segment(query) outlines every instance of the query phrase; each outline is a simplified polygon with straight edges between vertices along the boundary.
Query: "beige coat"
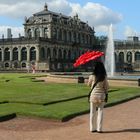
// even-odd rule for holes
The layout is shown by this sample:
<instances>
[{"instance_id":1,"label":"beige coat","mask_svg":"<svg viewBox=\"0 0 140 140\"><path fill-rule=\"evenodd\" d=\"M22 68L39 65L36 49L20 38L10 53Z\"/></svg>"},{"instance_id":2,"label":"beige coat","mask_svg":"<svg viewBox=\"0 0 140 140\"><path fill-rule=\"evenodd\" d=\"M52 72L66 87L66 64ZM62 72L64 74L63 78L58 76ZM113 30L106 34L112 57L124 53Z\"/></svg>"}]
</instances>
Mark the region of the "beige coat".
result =
<instances>
[{"instance_id":1,"label":"beige coat","mask_svg":"<svg viewBox=\"0 0 140 140\"><path fill-rule=\"evenodd\" d=\"M99 100L99 102L100 102L104 101L105 97L105 95L108 91L109 85L106 77L105 80L97 83L97 85L96 85L91 93L90 100L90 102L95 102L95 99ZM95 76L94 75L90 75L89 77L88 84L91 88L92 88L92 87L96 81L95 80Z\"/></svg>"}]
</instances>

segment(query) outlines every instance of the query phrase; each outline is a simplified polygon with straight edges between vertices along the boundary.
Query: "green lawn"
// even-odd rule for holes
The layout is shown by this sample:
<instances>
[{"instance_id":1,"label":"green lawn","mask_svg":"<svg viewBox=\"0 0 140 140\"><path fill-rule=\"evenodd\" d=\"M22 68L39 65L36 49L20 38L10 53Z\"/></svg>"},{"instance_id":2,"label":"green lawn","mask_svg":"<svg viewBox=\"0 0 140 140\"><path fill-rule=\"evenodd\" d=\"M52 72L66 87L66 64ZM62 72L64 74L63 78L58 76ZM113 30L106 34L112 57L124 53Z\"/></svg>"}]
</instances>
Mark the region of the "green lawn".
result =
<instances>
[{"instance_id":1,"label":"green lawn","mask_svg":"<svg viewBox=\"0 0 140 140\"><path fill-rule=\"evenodd\" d=\"M43 76L40 74L33 75L31 74L0 74L0 116L2 116L6 114L15 113L18 115L30 116L34 116L54 119L63 120L70 116L77 115L83 113L88 112L89 108L89 104L87 101L87 97L88 91L91 89L84 84L57 84L55 83L47 84L43 82L34 82L37 80L33 79L37 76ZM111 87L110 91L109 92L109 100L108 105L111 105L120 101L132 98L136 96L140 96L139 86L138 88L126 87Z\"/></svg>"}]
</instances>

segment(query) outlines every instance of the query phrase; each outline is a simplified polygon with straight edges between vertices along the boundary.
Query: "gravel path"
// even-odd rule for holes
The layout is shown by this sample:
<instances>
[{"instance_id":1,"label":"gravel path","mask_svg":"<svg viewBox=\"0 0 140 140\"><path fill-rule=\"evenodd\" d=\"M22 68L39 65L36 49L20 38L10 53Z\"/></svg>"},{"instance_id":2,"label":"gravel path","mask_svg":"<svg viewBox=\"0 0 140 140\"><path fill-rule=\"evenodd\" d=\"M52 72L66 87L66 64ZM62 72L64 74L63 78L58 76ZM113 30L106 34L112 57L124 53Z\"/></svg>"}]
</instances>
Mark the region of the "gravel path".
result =
<instances>
[{"instance_id":1,"label":"gravel path","mask_svg":"<svg viewBox=\"0 0 140 140\"><path fill-rule=\"evenodd\" d=\"M1 122L0 125L0 140L140 140L140 108L139 110L140 104L140 98L112 107L108 108L105 108L104 113L104 124L103 129L104 133L98 134L100 133L93 133L89 132L89 114L83 115L75 118L67 122L62 123L60 122L41 119L26 118L24 117L16 118L9 121Z\"/></svg>"}]
</instances>

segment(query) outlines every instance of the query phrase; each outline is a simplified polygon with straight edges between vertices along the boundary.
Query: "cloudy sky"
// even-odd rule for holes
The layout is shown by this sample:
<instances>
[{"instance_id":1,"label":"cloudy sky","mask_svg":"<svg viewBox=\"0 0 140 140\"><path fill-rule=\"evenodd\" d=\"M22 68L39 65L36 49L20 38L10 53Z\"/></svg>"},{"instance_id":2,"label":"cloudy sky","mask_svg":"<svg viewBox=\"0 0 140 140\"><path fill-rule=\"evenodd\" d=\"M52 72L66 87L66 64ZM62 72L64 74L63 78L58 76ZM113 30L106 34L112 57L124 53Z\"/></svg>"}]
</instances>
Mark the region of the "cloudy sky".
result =
<instances>
[{"instance_id":1,"label":"cloudy sky","mask_svg":"<svg viewBox=\"0 0 140 140\"><path fill-rule=\"evenodd\" d=\"M12 28L12 33L14 37L18 37L19 33L24 36L24 29L23 25L25 16L29 18L33 14L40 11L44 9L44 4L47 3L48 5L48 9L51 11L62 13L69 16L72 16L78 13L79 17L82 21L88 22L90 26L95 28L96 35L107 35L108 26L112 23L113 24L114 32L114 39L126 39L126 36L135 35L139 36L140 34L140 18L139 9L140 1L138 0L132 1L134 0L79 0L10 0L12 1L6 0L0 0L0 37L1 39L3 33L6 38L7 36L6 34L7 28Z\"/></svg>"}]
</instances>

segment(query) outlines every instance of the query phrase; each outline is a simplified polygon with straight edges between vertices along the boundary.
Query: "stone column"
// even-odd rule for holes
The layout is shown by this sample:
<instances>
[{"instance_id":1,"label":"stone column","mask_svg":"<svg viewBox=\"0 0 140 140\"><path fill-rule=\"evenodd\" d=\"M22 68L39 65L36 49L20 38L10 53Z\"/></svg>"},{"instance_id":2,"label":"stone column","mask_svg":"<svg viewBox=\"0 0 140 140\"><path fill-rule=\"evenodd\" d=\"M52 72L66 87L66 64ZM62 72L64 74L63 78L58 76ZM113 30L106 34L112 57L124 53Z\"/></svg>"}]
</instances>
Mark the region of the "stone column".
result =
<instances>
[{"instance_id":1,"label":"stone column","mask_svg":"<svg viewBox=\"0 0 140 140\"><path fill-rule=\"evenodd\" d=\"M29 64L30 58L30 47L27 47L27 61Z\"/></svg>"},{"instance_id":2,"label":"stone column","mask_svg":"<svg viewBox=\"0 0 140 140\"><path fill-rule=\"evenodd\" d=\"M2 63L4 60L4 48L2 48Z\"/></svg>"},{"instance_id":3,"label":"stone column","mask_svg":"<svg viewBox=\"0 0 140 140\"><path fill-rule=\"evenodd\" d=\"M135 63L135 51L132 51L132 63Z\"/></svg>"},{"instance_id":4,"label":"stone column","mask_svg":"<svg viewBox=\"0 0 140 140\"><path fill-rule=\"evenodd\" d=\"M49 25L48 28L48 38L51 38L52 35L51 30L51 25Z\"/></svg>"},{"instance_id":5,"label":"stone column","mask_svg":"<svg viewBox=\"0 0 140 140\"><path fill-rule=\"evenodd\" d=\"M128 52L124 51L124 63L127 63L127 53Z\"/></svg>"},{"instance_id":6,"label":"stone column","mask_svg":"<svg viewBox=\"0 0 140 140\"><path fill-rule=\"evenodd\" d=\"M12 47L11 49L10 47L10 61L14 60L13 59Z\"/></svg>"},{"instance_id":7,"label":"stone column","mask_svg":"<svg viewBox=\"0 0 140 140\"><path fill-rule=\"evenodd\" d=\"M39 52L39 46L37 46L36 49L36 67L35 65L37 71L38 69L39 71L39 57L40 59Z\"/></svg>"},{"instance_id":8,"label":"stone column","mask_svg":"<svg viewBox=\"0 0 140 140\"><path fill-rule=\"evenodd\" d=\"M39 47L36 47L36 61L39 62L39 57L40 59L39 52Z\"/></svg>"},{"instance_id":9,"label":"stone column","mask_svg":"<svg viewBox=\"0 0 140 140\"><path fill-rule=\"evenodd\" d=\"M31 34L32 38L36 37L35 36L35 31L33 27L31 29L32 36Z\"/></svg>"},{"instance_id":10,"label":"stone column","mask_svg":"<svg viewBox=\"0 0 140 140\"><path fill-rule=\"evenodd\" d=\"M21 59L21 47L19 47L18 50L18 60L20 63Z\"/></svg>"},{"instance_id":11,"label":"stone column","mask_svg":"<svg viewBox=\"0 0 140 140\"><path fill-rule=\"evenodd\" d=\"M40 37L44 37L43 27L41 28L40 29Z\"/></svg>"}]
</instances>

